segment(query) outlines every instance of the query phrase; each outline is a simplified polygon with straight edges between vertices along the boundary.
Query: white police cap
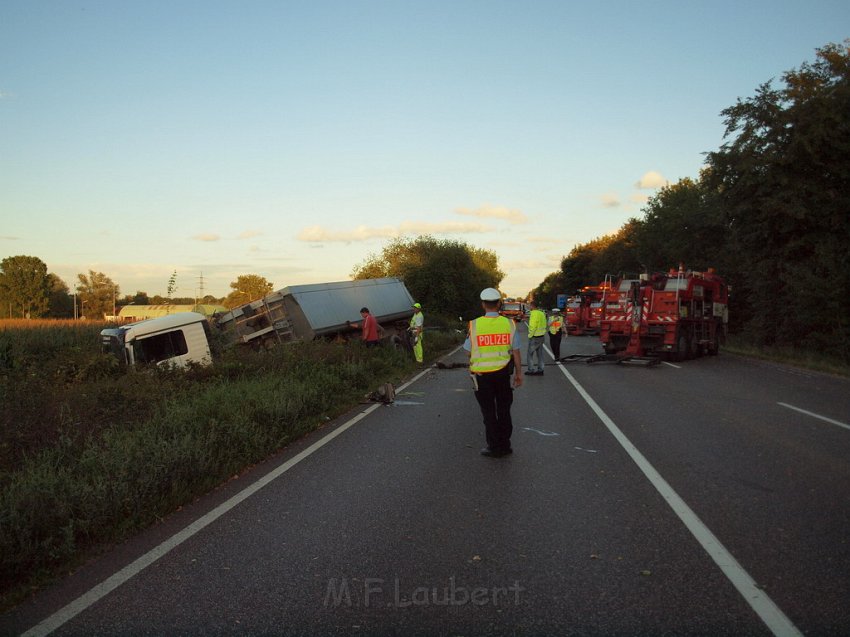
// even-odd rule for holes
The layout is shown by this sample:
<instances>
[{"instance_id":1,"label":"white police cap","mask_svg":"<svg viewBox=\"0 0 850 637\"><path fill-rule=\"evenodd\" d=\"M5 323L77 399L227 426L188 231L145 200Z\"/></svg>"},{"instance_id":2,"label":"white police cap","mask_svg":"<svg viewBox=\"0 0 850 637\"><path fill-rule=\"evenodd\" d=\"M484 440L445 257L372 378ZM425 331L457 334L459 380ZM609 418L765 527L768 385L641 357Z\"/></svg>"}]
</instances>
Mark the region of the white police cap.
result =
<instances>
[{"instance_id":1,"label":"white police cap","mask_svg":"<svg viewBox=\"0 0 850 637\"><path fill-rule=\"evenodd\" d=\"M493 302L501 300L501 294L497 289L493 288L487 288L482 291L479 298L483 301Z\"/></svg>"}]
</instances>

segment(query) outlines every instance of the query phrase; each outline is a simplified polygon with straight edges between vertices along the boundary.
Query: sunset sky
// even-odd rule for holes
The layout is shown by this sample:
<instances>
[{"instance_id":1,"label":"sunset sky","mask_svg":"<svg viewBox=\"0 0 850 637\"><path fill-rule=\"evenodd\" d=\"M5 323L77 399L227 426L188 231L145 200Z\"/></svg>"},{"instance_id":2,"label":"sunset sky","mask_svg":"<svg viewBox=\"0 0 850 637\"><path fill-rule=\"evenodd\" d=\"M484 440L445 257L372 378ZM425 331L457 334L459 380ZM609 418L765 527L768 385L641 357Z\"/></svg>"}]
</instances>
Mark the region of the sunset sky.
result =
<instances>
[{"instance_id":1,"label":"sunset sky","mask_svg":"<svg viewBox=\"0 0 850 637\"><path fill-rule=\"evenodd\" d=\"M178 271L176 296L196 296L203 275L204 292L223 297L238 274L264 275L275 287L349 279L353 268L398 236L434 235L494 251L507 275L501 287L509 296L524 295L543 280L574 246L619 229L663 184L698 176L705 154L723 144L722 110L755 93L758 86L815 59L815 49L850 37L850 1L776 0L690 2L452 1L241 2L199 1L91 2L4 0L0 3L0 256L37 255L71 287L78 272L102 271L126 293L165 294L171 272Z\"/></svg>"}]
</instances>

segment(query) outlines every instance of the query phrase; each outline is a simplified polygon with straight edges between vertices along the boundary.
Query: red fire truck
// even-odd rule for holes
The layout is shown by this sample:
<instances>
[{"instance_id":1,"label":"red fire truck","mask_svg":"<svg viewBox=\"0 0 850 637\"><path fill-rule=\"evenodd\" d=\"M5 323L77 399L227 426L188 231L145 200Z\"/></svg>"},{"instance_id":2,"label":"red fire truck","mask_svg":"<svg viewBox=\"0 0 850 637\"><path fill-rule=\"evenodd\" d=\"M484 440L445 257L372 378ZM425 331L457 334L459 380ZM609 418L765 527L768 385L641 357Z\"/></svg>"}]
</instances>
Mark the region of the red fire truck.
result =
<instances>
[{"instance_id":1,"label":"red fire truck","mask_svg":"<svg viewBox=\"0 0 850 637\"><path fill-rule=\"evenodd\" d=\"M661 354L678 361L698 357L705 353L716 355L725 339L728 318L728 290L724 280L711 269L705 272L687 271L681 268L636 279L623 278L619 281L615 290L607 294L601 322L600 339L607 354L622 359L657 359Z\"/></svg>"},{"instance_id":2,"label":"red fire truck","mask_svg":"<svg viewBox=\"0 0 850 637\"><path fill-rule=\"evenodd\" d=\"M600 327L606 295L614 290L607 277L605 281L595 286L586 286L580 289L576 295L568 299L565 310L567 329L569 335L599 334Z\"/></svg>"}]
</instances>

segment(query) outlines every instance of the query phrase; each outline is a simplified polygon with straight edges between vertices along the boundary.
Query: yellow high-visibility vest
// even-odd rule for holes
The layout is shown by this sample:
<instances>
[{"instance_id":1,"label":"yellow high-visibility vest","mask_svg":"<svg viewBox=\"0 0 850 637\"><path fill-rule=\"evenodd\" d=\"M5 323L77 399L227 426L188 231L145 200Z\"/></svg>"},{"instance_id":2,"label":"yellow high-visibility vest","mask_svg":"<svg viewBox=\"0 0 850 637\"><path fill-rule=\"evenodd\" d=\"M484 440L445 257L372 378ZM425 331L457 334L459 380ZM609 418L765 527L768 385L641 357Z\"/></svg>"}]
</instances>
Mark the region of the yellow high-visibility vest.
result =
<instances>
[{"instance_id":1,"label":"yellow high-visibility vest","mask_svg":"<svg viewBox=\"0 0 850 637\"><path fill-rule=\"evenodd\" d=\"M513 321L505 317L489 317L483 316L470 322L469 326L470 346L470 371L474 373L487 373L502 370L509 362L512 355L512 346L515 329L515 325Z\"/></svg>"},{"instance_id":2,"label":"yellow high-visibility vest","mask_svg":"<svg viewBox=\"0 0 850 637\"><path fill-rule=\"evenodd\" d=\"M531 311L529 318L528 329L528 337L537 337L546 335L547 325L546 317L543 311L538 309L536 309Z\"/></svg>"},{"instance_id":3,"label":"yellow high-visibility vest","mask_svg":"<svg viewBox=\"0 0 850 637\"><path fill-rule=\"evenodd\" d=\"M549 330L551 334L556 335L561 329L563 324L562 322L562 318L559 314L554 316L550 317Z\"/></svg>"}]
</instances>

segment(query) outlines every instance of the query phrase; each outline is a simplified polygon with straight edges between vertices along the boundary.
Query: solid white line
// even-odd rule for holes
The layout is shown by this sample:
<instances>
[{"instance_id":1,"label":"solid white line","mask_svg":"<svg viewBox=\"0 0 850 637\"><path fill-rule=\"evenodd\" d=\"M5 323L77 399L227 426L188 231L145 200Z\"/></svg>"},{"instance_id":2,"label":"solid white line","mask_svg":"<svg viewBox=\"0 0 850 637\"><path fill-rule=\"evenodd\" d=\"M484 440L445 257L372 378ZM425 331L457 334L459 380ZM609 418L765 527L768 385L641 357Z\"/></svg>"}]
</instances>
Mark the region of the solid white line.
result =
<instances>
[{"instance_id":1,"label":"solid white line","mask_svg":"<svg viewBox=\"0 0 850 637\"><path fill-rule=\"evenodd\" d=\"M197 533L280 476L383 405L377 403L368 407L351 419L275 469L259 479L220 505L91 589L64 607L23 633L21 637L40 637L48 635L88 608ZM430 368L426 368L406 383L399 387L397 391L401 392L428 372Z\"/></svg>"},{"instance_id":2,"label":"solid white line","mask_svg":"<svg viewBox=\"0 0 850 637\"><path fill-rule=\"evenodd\" d=\"M802 636L802 634L781 610L755 582L719 540L631 442L567 370L562 367L563 373L659 493L742 596L772 632L775 636Z\"/></svg>"},{"instance_id":3,"label":"solid white line","mask_svg":"<svg viewBox=\"0 0 850 637\"><path fill-rule=\"evenodd\" d=\"M662 363L669 366L677 369L681 369L681 366L676 365L666 361L662 361Z\"/></svg>"},{"instance_id":4,"label":"solid white line","mask_svg":"<svg viewBox=\"0 0 850 637\"><path fill-rule=\"evenodd\" d=\"M776 404L801 413L850 430L850 425L800 408L783 402L779 402Z\"/></svg>"}]
</instances>

